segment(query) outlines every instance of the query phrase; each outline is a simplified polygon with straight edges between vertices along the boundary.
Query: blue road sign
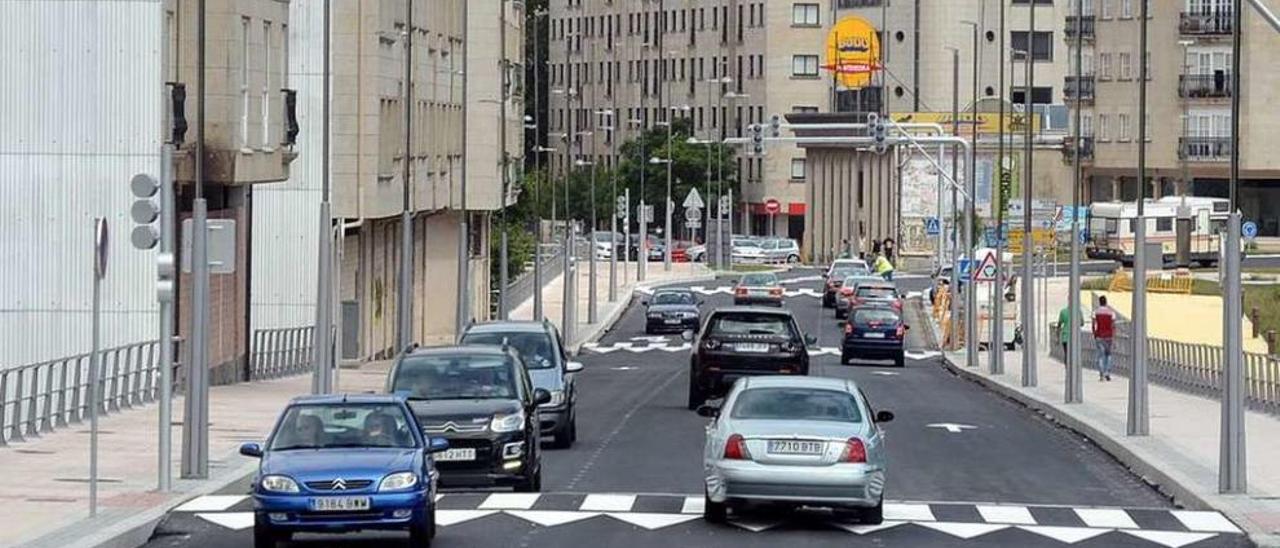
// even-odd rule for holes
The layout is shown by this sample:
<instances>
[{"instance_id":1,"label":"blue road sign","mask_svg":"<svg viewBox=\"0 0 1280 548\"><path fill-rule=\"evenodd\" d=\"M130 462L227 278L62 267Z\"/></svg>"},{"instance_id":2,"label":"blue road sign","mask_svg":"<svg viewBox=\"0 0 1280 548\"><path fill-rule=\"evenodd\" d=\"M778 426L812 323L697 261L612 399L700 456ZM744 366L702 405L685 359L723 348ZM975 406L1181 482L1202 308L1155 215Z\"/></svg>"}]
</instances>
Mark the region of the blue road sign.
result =
<instances>
[{"instance_id":1,"label":"blue road sign","mask_svg":"<svg viewBox=\"0 0 1280 548\"><path fill-rule=\"evenodd\" d=\"M1241 227L1241 234L1246 239L1253 240L1258 234L1258 227L1256 223L1252 221L1245 221Z\"/></svg>"},{"instance_id":2,"label":"blue road sign","mask_svg":"<svg viewBox=\"0 0 1280 548\"><path fill-rule=\"evenodd\" d=\"M939 219L935 217L926 217L924 220L926 231L926 235L931 236L935 236L941 234L941 227Z\"/></svg>"},{"instance_id":3,"label":"blue road sign","mask_svg":"<svg viewBox=\"0 0 1280 548\"><path fill-rule=\"evenodd\" d=\"M958 261L960 269L960 276L966 279L970 277L970 273L972 266L971 261L968 257L963 257Z\"/></svg>"}]
</instances>

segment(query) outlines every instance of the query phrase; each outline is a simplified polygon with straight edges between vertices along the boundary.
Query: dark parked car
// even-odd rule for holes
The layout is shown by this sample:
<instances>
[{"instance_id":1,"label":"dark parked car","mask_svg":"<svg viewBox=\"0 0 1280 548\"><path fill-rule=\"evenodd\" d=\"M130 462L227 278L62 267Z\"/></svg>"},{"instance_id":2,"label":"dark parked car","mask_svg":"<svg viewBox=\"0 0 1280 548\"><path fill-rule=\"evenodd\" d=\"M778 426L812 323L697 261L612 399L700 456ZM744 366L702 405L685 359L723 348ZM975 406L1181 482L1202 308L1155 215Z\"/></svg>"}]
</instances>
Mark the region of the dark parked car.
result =
<instances>
[{"instance_id":1,"label":"dark parked car","mask_svg":"<svg viewBox=\"0 0 1280 548\"><path fill-rule=\"evenodd\" d=\"M687 330L698 331L700 327L700 314L699 310L700 300L689 289L660 289L655 291L651 298L643 301L645 308L645 332L651 334L667 331L683 332Z\"/></svg>"},{"instance_id":2,"label":"dark parked car","mask_svg":"<svg viewBox=\"0 0 1280 548\"><path fill-rule=\"evenodd\" d=\"M892 360L896 367L904 367L904 341L909 326L904 324L900 312L892 308L878 304L860 306L852 309L848 320L845 325L841 351L841 364L848 364L855 359Z\"/></svg>"},{"instance_id":3,"label":"dark parked car","mask_svg":"<svg viewBox=\"0 0 1280 548\"><path fill-rule=\"evenodd\" d=\"M540 427L544 438L551 437L554 448L569 448L576 439L576 374L584 369L583 364L569 360L559 332L553 324L546 320L542 322L509 321L474 324L466 329L460 341L461 345L481 345L502 346L504 342L517 351L523 360L534 388L548 390L551 400L539 407Z\"/></svg>"},{"instance_id":4,"label":"dark parked car","mask_svg":"<svg viewBox=\"0 0 1280 548\"><path fill-rule=\"evenodd\" d=\"M442 436L448 440L449 448L435 457L441 485L475 487L509 486L523 492L536 492L541 490L541 467L539 406L551 402L551 396L545 389L534 389L520 357L513 348L482 346L421 348L410 347L397 358L389 374L387 391L404 395L424 432L431 437Z\"/></svg>"},{"instance_id":5,"label":"dark parked car","mask_svg":"<svg viewBox=\"0 0 1280 548\"><path fill-rule=\"evenodd\" d=\"M771 309L748 307L732 307L713 311L700 334L684 333L694 342L690 368L690 380L688 390L688 409L696 409L708 399L723 396L736 380L744 376L763 375L809 375L809 359L807 347L817 343L816 338L803 335L790 311L783 309Z\"/></svg>"}]
</instances>

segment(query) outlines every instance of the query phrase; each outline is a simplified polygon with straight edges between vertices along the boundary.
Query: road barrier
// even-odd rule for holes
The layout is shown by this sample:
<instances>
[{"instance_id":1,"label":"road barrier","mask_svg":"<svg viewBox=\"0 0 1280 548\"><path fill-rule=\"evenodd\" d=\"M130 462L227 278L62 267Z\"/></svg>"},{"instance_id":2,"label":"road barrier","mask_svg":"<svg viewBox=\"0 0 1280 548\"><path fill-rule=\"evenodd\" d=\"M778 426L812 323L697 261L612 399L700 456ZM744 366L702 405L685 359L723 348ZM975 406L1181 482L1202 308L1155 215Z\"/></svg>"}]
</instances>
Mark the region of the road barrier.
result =
<instances>
[{"instance_id":1,"label":"road barrier","mask_svg":"<svg viewBox=\"0 0 1280 548\"><path fill-rule=\"evenodd\" d=\"M253 331L250 360L250 380L253 381L277 378L305 373L312 370L314 355L314 326L289 328L261 329Z\"/></svg>"},{"instance_id":2,"label":"road barrier","mask_svg":"<svg viewBox=\"0 0 1280 548\"><path fill-rule=\"evenodd\" d=\"M1216 399L1221 396L1223 348L1215 345L1185 343L1161 339L1147 338L1147 347L1149 378L1151 382L1179 390ZM1280 357L1246 352L1244 356L1246 403L1250 409L1280 416ZM1131 338L1127 321L1117 325L1117 334L1113 346L1113 371L1127 376L1131 368ZM1091 333L1083 330L1080 337L1082 367L1096 370L1098 350ZM1065 362L1061 344L1053 344L1051 348L1051 356ZM1054 333L1058 333L1056 321L1052 326Z\"/></svg>"},{"instance_id":3,"label":"road barrier","mask_svg":"<svg viewBox=\"0 0 1280 548\"><path fill-rule=\"evenodd\" d=\"M0 370L0 446L22 441L79 422L89 415L89 378L91 354L85 353L54 360ZM159 382L159 344L154 340L101 350L101 367L98 390L101 395L99 414L105 414L146 404L154 400Z\"/></svg>"},{"instance_id":4,"label":"road barrier","mask_svg":"<svg viewBox=\"0 0 1280 548\"><path fill-rule=\"evenodd\" d=\"M1167 293L1188 295L1192 294L1194 280L1187 271L1174 274L1162 273L1147 276L1147 291L1153 293ZM1112 292L1133 292L1133 282L1131 274L1119 269L1112 277L1108 290Z\"/></svg>"}]
</instances>

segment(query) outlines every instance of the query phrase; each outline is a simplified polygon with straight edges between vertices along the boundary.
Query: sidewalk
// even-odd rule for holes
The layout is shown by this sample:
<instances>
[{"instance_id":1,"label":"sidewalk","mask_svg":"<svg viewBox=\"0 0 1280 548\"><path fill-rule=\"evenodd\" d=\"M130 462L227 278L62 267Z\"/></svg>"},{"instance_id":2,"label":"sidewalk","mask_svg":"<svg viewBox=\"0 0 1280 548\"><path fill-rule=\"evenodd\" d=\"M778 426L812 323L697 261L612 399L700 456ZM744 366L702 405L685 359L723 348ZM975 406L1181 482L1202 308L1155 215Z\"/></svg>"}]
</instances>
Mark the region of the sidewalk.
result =
<instances>
[{"instance_id":1,"label":"sidewalk","mask_svg":"<svg viewBox=\"0 0 1280 548\"><path fill-rule=\"evenodd\" d=\"M700 263L672 263L672 271L666 271L662 262L649 262L645 282L636 282L637 262L626 262L624 275L624 262L619 262L617 268L618 289L616 302L609 302L609 262L605 260L597 262L596 284L597 290L598 321L593 324L587 323L589 299L588 285L591 281L588 261L580 260L577 266L577 319L572 340L565 341L570 350L575 352L583 343L590 342L613 324L627 308L636 289L672 283L714 280L714 272ZM543 289L543 313L546 318L563 331L564 276L560 275L549 281ZM513 320L533 320L533 299L531 297L512 309L510 316Z\"/></svg>"},{"instance_id":2,"label":"sidewalk","mask_svg":"<svg viewBox=\"0 0 1280 548\"><path fill-rule=\"evenodd\" d=\"M143 542L166 511L182 501L217 490L252 473L257 461L237 455L240 443L264 440L284 405L293 397L310 392L310 374L275 380L213 387L210 393L209 480L180 480L183 398L177 394L173 401L173 493L155 493L158 463L157 406L153 404L99 418L99 510L97 518L89 518L88 503L89 422L49 433L30 441L0 448L0 469L8 472L9 480L0 485L0 546L45 546L61 548L93 546L116 539L114 546L136 546ZM388 364L375 362L358 369L342 369L338 385L343 392L360 392L382 388Z\"/></svg>"},{"instance_id":3,"label":"sidewalk","mask_svg":"<svg viewBox=\"0 0 1280 548\"><path fill-rule=\"evenodd\" d=\"M1020 402L1086 436L1184 506L1197 509L1212 508L1230 517L1261 546L1280 546L1280 418L1250 411L1246 412L1249 493L1245 495L1218 495L1220 401L1185 393L1150 383L1150 435L1143 438L1126 436L1128 379L1117 375L1112 382L1098 381L1095 370L1084 369L1084 404L1063 404L1066 365L1046 354L1053 341L1039 341L1038 387L1021 387L1022 350L1005 352L1005 375L988 374L988 352L981 352L977 370L964 367L965 353L947 353L948 366L963 377L975 381L1000 394ZM1061 288L1050 287L1049 310L1038 313L1040 324L1056 320L1057 313L1066 303L1068 293L1063 279ZM1203 325L1203 320L1181 313L1176 319Z\"/></svg>"}]
</instances>

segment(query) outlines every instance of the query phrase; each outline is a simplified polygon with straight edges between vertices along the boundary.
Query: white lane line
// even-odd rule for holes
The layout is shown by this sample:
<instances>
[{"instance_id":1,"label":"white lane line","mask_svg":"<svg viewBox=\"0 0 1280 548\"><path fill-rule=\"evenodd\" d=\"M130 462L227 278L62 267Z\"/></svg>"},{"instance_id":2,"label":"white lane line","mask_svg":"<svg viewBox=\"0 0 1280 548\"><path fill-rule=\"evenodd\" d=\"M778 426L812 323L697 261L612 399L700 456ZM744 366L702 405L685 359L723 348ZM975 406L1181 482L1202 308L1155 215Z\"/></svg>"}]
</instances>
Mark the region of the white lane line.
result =
<instances>
[{"instance_id":1,"label":"white lane line","mask_svg":"<svg viewBox=\"0 0 1280 548\"><path fill-rule=\"evenodd\" d=\"M655 530L698 519L698 515L678 514L650 513L609 513L607 515L615 519L650 530Z\"/></svg>"},{"instance_id":2,"label":"white lane line","mask_svg":"<svg viewBox=\"0 0 1280 548\"><path fill-rule=\"evenodd\" d=\"M438 509L436 512L436 521L437 525L445 527L462 523L491 515L497 512L493 510L444 510Z\"/></svg>"},{"instance_id":3,"label":"white lane line","mask_svg":"<svg viewBox=\"0 0 1280 548\"><path fill-rule=\"evenodd\" d=\"M636 497L635 495L593 494L589 494L584 500L578 509L582 511L607 512L629 512L634 504Z\"/></svg>"},{"instance_id":4,"label":"white lane line","mask_svg":"<svg viewBox=\"0 0 1280 548\"><path fill-rule=\"evenodd\" d=\"M1171 512L1179 521L1191 531L1204 532L1241 533L1240 529L1220 513L1213 511L1196 511L1176 510Z\"/></svg>"},{"instance_id":5,"label":"white lane line","mask_svg":"<svg viewBox=\"0 0 1280 548\"><path fill-rule=\"evenodd\" d=\"M224 512L247 498L245 495L204 495L188 501L174 509L174 512Z\"/></svg>"},{"instance_id":6,"label":"white lane line","mask_svg":"<svg viewBox=\"0 0 1280 548\"><path fill-rule=\"evenodd\" d=\"M485 510L529 510L536 502L541 494L533 493L496 493L490 495L479 505L478 509Z\"/></svg>"},{"instance_id":7,"label":"white lane line","mask_svg":"<svg viewBox=\"0 0 1280 548\"><path fill-rule=\"evenodd\" d=\"M977 509L984 520L989 523L997 523L1021 525L1034 525L1037 523L1027 507L1021 506L1010 506L978 505Z\"/></svg>"},{"instance_id":8,"label":"white lane line","mask_svg":"<svg viewBox=\"0 0 1280 548\"><path fill-rule=\"evenodd\" d=\"M886 502L883 506L884 511L883 516L885 520L894 521L936 521L928 504L918 504L890 503Z\"/></svg>"},{"instance_id":9,"label":"white lane line","mask_svg":"<svg viewBox=\"0 0 1280 548\"><path fill-rule=\"evenodd\" d=\"M1120 509L1080 509L1078 508L1073 510L1087 526L1098 528L1133 529L1138 529L1139 527L1125 511Z\"/></svg>"},{"instance_id":10,"label":"white lane line","mask_svg":"<svg viewBox=\"0 0 1280 548\"><path fill-rule=\"evenodd\" d=\"M828 522L829 525L860 535L864 535L875 532L892 528L908 522L896 521L884 521L880 524L874 525L857 525L848 523L836 522Z\"/></svg>"},{"instance_id":11,"label":"white lane line","mask_svg":"<svg viewBox=\"0 0 1280 548\"><path fill-rule=\"evenodd\" d=\"M705 507L705 496L687 496L684 500L681 511L682 514L703 514Z\"/></svg>"}]
</instances>

